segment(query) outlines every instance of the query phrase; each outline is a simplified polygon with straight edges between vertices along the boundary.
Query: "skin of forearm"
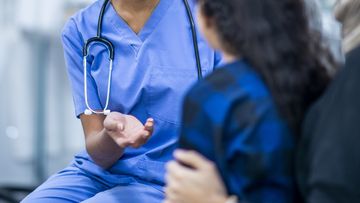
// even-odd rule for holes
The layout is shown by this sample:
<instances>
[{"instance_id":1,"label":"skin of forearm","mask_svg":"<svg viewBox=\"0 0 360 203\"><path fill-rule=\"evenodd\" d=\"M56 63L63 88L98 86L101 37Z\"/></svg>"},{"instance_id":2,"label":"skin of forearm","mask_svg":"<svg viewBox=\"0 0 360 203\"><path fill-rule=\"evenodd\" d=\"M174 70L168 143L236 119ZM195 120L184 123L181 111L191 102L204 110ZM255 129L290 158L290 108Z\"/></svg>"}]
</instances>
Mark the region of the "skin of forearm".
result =
<instances>
[{"instance_id":1,"label":"skin of forearm","mask_svg":"<svg viewBox=\"0 0 360 203\"><path fill-rule=\"evenodd\" d=\"M112 166L120 159L124 152L124 149L117 145L111 137L107 134L105 129L104 129L98 133L91 134L87 136L86 141L86 148L88 153L96 164L104 169L108 169Z\"/></svg>"}]
</instances>

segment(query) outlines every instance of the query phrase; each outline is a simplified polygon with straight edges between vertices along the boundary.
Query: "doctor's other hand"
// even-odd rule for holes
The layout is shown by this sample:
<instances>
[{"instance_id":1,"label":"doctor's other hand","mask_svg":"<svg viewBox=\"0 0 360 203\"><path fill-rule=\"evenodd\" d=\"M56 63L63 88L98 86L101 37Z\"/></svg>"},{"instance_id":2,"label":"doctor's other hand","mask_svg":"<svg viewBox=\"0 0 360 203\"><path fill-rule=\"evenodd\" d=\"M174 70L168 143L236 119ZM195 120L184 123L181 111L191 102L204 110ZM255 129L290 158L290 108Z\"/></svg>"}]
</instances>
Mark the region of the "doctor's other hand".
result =
<instances>
[{"instance_id":1,"label":"doctor's other hand","mask_svg":"<svg viewBox=\"0 0 360 203\"><path fill-rule=\"evenodd\" d=\"M174 154L176 161L169 162L167 165L167 172L166 179L167 185L165 190L166 196L165 203L223 203L227 202L227 195L225 187L214 164L196 152L190 151L177 150Z\"/></svg>"},{"instance_id":2,"label":"doctor's other hand","mask_svg":"<svg viewBox=\"0 0 360 203\"><path fill-rule=\"evenodd\" d=\"M127 147L139 148L147 142L151 136L154 130L154 121L152 118L148 118L144 126L136 117L129 115L122 114L117 112L113 112L108 115L104 121L104 127L107 133L120 147L125 149Z\"/></svg>"}]
</instances>

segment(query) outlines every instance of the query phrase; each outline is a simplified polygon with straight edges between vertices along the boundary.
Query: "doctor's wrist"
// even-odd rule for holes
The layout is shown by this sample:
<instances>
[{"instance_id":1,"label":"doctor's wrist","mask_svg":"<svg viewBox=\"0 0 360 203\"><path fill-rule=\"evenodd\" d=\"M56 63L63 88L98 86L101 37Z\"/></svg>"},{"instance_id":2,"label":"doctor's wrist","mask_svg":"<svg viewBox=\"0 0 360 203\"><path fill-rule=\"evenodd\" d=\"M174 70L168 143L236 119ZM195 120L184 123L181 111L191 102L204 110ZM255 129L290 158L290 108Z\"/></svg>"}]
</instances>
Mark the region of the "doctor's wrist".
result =
<instances>
[{"instance_id":1,"label":"doctor's wrist","mask_svg":"<svg viewBox=\"0 0 360 203\"><path fill-rule=\"evenodd\" d=\"M128 146L124 145L119 145L116 141L114 137L110 135L106 129L104 129L101 134L102 137L103 135L104 139L112 140L111 141L113 144L117 146L116 149L117 147L117 151L122 151L123 153Z\"/></svg>"}]
</instances>

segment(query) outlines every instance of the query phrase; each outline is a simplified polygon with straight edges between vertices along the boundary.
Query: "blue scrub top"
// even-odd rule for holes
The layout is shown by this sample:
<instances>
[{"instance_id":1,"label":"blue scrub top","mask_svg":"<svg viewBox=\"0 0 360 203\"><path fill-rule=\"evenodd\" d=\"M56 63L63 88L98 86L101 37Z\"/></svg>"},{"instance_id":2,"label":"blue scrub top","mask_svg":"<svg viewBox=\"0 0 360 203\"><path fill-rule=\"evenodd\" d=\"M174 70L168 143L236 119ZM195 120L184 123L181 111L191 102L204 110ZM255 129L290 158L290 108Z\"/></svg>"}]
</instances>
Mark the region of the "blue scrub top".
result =
<instances>
[{"instance_id":1,"label":"blue scrub top","mask_svg":"<svg viewBox=\"0 0 360 203\"><path fill-rule=\"evenodd\" d=\"M140 149L127 148L125 154L108 172L112 174L117 174L125 177L129 176L160 184L164 183L164 164L172 158L172 153L177 144L179 128L181 124L181 110L183 98L186 92L197 80L196 62L194 54L190 24L182 0L160 0L152 15L139 34L134 33L124 20L118 15L112 5L108 6L104 18L102 35L111 41L115 48L115 54L109 110L133 115L143 122L149 117L155 118L155 131L151 139ZM63 44L68 72L72 88L76 114L77 117L84 112L86 108L83 89L82 49L86 40L97 35L96 34L99 13L104 0L99 0L76 14L69 20L63 31ZM108 52L102 45L93 45L88 58L88 93L90 106L94 109L101 110L105 106L109 69ZM220 62L220 58L206 43L199 35L198 40L202 66L204 75L211 73L216 65ZM92 161L89 155L84 151L76 156L77 159ZM97 170L93 164L86 168L86 163L83 169L88 171ZM189 1L195 17L194 1Z\"/></svg>"}]
</instances>

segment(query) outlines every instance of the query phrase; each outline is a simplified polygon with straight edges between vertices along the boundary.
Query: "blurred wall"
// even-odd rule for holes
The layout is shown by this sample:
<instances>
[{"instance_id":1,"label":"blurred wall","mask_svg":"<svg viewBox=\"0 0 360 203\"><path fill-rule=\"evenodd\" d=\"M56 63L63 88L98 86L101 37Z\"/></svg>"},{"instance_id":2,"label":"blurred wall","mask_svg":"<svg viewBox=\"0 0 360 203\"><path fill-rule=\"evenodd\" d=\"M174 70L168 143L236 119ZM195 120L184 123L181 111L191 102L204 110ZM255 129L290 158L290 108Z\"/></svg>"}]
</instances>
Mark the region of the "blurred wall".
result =
<instances>
[{"instance_id":1,"label":"blurred wall","mask_svg":"<svg viewBox=\"0 0 360 203\"><path fill-rule=\"evenodd\" d=\"M0 185L35 185L48 176L66 166L71 160L73 154L83 148L83 136L80 124L74 115L71 94L65 68L60 38L61 30L67 18L75 11L91 3L91 1L69 0L0 0L0 37L2 41L0 49Z\"/></svg>"}]
</instances>

